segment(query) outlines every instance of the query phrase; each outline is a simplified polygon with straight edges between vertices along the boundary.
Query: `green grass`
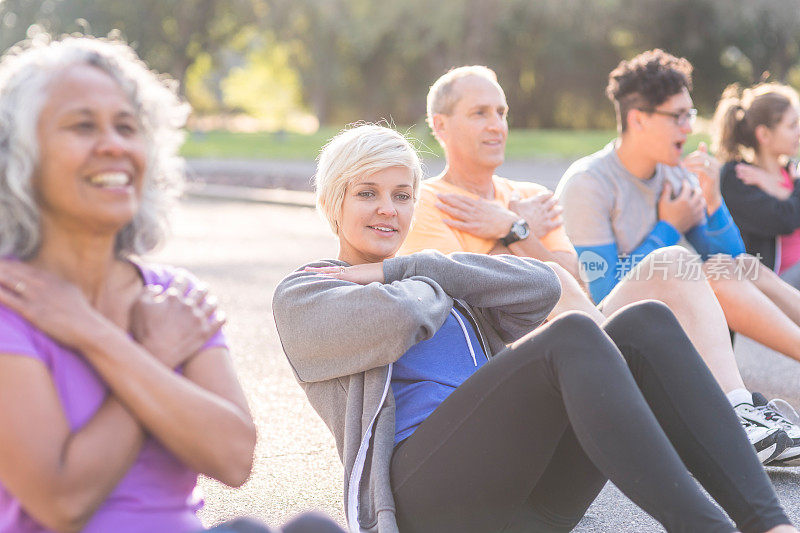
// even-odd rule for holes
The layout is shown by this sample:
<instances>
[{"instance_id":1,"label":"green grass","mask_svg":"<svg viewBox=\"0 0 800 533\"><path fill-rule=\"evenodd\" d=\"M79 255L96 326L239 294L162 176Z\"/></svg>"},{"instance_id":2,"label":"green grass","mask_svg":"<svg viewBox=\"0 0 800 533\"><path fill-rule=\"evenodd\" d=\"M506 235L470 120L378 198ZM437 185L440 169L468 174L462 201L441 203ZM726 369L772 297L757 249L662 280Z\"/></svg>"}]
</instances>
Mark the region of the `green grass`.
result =
<instances>
[{"instance_id":1,"label":"green grass","mask_svg":"<svg viewBox=\"0 0 800 533\"><path fill-rule=\"evenodd\" d=\"M315 133L307 135L292 133L279 134L271 133L234 133L220 130L203 133L190 133L181 152L183 156L190 158L280 159L285 160L314 160L322 146L337 133L338 128L324 127ZM521 159L541 157L574 158L589 154L601 148L615 136L614 130L587 131L518 129L510 132L505 156L509 159ZM420 141L419 149L424 157L441 156L442 152L435 140L426 132L417 127L407 131ZM690 137L686 148L687 152L695 149L700 140L708 142L708 136L704 134L695 134Z\"/></svg>"}]
</instances>

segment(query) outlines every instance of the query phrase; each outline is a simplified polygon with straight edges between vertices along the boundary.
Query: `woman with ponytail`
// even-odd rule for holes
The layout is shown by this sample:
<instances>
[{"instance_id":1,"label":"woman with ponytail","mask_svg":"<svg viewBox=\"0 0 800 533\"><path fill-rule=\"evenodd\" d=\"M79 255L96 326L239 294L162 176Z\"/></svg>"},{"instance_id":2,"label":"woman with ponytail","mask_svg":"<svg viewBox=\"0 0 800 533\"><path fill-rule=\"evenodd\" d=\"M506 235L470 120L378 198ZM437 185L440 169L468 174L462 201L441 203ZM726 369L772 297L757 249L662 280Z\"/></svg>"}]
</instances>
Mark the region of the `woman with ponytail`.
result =
<instances>
[{"instance_id":1,"label":"woman with ponytail","mask_svg":"<svg viewBox=\"0 0 800 533\"><path fill-rule=\"evenodd\" d=\"M721 173L721 190L732 215L741 232L748 253L759 256L765 264L794 286L800 288L800 187L798 183L797 165L789 159L796 156L800 145L800 119L797 93L790 87L776 83L762 83L743 91L736 85L729 86L723 93L714 117L714 146L718 158L726 162Z\"/></svg>"}]
</instances>

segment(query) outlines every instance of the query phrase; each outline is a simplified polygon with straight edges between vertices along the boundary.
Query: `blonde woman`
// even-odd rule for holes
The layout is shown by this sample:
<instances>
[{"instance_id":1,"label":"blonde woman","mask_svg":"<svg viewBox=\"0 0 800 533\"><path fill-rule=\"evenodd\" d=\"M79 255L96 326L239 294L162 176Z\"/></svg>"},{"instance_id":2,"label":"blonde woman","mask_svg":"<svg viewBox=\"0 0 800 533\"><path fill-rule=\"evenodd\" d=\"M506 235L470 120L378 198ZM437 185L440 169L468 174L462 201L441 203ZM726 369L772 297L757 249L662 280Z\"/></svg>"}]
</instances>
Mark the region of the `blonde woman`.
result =
<instances>
[{"instance_id":1,"label":"blonde woman","mask_svg":"<svg viewBox=\"0 0 800 533\"><path fill-rule=\"evenodd\" d=\"M345 507L350 531L408 532L567 531L574 527L608 478L670 531L736 531L726 517L698 490L690 470L744 531L793 532L732 408L670 311L661 303L647 302L623 308L600 329L586 314L572 312L539 327L560 299L559 279L547 264L528 258L462 253L446 255L431 251L395 257L410 227L422 172L415 151L402 136L386 127L363 125L340 133L323 148L316 177L318 206L339 240L339 256L303 266L280 282L273 299L274 316L285 353L308 398L333 433L345 470ZM707 411L714 411L714 425L708 424Z\"/></svg>"}]
</instances>

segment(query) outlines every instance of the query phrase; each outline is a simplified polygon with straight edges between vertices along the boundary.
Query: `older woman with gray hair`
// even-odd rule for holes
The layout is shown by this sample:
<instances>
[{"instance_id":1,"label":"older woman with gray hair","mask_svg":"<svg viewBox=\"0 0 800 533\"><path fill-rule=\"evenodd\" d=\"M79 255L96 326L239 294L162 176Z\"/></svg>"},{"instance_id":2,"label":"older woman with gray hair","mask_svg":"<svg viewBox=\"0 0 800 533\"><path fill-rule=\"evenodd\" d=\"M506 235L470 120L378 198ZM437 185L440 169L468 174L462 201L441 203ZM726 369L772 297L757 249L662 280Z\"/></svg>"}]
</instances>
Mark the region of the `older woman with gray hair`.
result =
<instances>
[{"instance_id":1,"label":"older woman with gray hair","mask_svg":"<svg viewBox=\"0 0 800 533\"><path fill-rule=\"evenodd\" d=\"M345 507L350 531L411 532L568 531L576 524L609 477L624 493L671 531L731 532L737 529L699 490L690 471L745 532L795 533L725 396L667 306L651 301L622 308L600 328L585 314L570 311L539 327L560 299L559 279L547 264L527 257L427 251L396 257L411 224L422 171L414 149L398 132L368 123L339 133L321 152L316 178L318 206L339 240L339 258L313 262L288 275L277 287L273 302L274 316L286 356L310 401L334 435L345 472Z\"/></svg>"},{"instance_id":2,"label":"older woman with gray hair","mask_svg":"<svg viewBox=\"0 0 800 533\"><path fill-rule=\"evenodd\" d=\"M191 275L173 267L149 264L138 257L163 241L168 204L180 186L179 129L188 109L124 44L95 39L67 38L56 42L26 43L11 50L0 62L0 432L0 531L194 531L202 527L195 513L203 502L193 494L199 472L235 487L245 482L251 470L256 431L231 363L215 305Z\"/></svg>"}]
</instances>

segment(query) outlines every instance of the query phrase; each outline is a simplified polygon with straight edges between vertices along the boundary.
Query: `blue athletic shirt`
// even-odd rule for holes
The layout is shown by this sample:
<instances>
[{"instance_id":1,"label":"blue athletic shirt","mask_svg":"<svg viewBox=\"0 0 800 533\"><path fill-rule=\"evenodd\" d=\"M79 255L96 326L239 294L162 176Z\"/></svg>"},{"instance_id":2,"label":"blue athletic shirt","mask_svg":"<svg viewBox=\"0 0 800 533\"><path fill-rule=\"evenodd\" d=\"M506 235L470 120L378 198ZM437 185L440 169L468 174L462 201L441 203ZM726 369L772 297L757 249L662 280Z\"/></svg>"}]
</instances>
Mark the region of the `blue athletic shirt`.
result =
<instances>
[{"instance_id":1,"label":"blue athletic shirt","mask_svg":"<svg viewBox=\"0 0 800 533\"><path fill-rule=\"evenodd\" d=\"M393 366L391 385L396 404L395 425L395 445L412 435L416 429L457 387L473 374L478 368L488 361L472 326L468 319L456 309L452 309L444 324L430 339L418 343L410 348Z\"/></svg>"}]
</instances>

